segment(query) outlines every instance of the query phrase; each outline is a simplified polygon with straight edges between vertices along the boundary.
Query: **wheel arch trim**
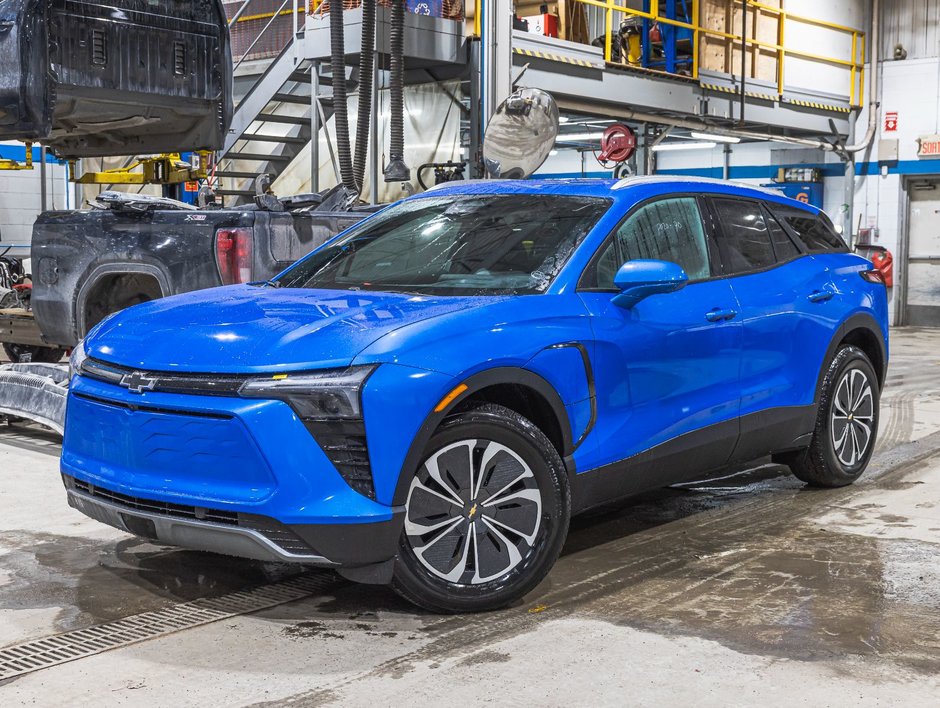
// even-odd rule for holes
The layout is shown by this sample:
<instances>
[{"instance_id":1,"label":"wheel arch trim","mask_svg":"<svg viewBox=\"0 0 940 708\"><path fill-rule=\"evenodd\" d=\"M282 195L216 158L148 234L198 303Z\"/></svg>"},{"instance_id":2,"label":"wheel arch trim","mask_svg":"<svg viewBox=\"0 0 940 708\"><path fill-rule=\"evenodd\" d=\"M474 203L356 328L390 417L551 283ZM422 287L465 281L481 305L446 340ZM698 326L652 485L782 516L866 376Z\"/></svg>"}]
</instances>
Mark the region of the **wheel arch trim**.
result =
<instances>
[{"instance_id":1,"label":"wheel arch trim","mask_svg":"<svg viewBox=\"0 0 940 708\"><path fill-rule=\"evenodd\" d=\"M116 262L112 263L99 264L88 274L78 291L74 304L74 316L79 339L83 338L88 333L85 313L88 296L105 276L113 275L140 274L148 275L154 278L160 288L162 297L167 297L171 291L167 276L161 269L154 265L143 263Z\"/></svg>"},{"instance_id":2,"label":"wheel arch trim","mask_svg":"<svg viewBox=\"0 0 940 708\"><path fill-rule=\"evenodd\" d=\"M858 330L864 330L873 336L881 359L881 366L879 367L877 362L872 362L880 387L883 387L886 378L888 362L888 355L885 343L885 335L875 319L871 314L862 312L851 315L838 326L830 342L824 357L818 376L815 391L814 404L818 406L827 369L843 341L851 333Z\"/></svg>"},{"instance_id":3,"label":"wheel arch trim","mask_svg":"<svg viewBox=\"0 0 940 708\"><path fill-rule=\"evenodd\" d=\"M549 405L558 422L562 438L563 450L559 452L563 460L568 460L576 445L573 439L570 420L562 399L551 383L541 376L520 366L499 366L479 372L459 381L455 386L465 385L467 388L449 402L446 408L438 412L431 410L425 418L409 447L400 470L392 502L396 507L404 504L410 482L411 471L415 469L426 446L434 432L452 411L464 401L479 392L492 386L506 384L523 386L531 389L543 397Z\"/></svg>"}]
</instances>

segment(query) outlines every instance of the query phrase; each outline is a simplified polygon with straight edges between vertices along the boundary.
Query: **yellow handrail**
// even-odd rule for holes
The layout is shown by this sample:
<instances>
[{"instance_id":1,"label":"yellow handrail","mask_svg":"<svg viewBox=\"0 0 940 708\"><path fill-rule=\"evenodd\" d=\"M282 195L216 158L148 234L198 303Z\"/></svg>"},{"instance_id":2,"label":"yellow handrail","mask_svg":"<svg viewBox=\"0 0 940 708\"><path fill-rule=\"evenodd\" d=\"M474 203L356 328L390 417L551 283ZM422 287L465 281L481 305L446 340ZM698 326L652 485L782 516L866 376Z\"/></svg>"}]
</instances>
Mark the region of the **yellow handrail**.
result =
<instances>
[{"instance_id":1,"label":"yellow handrail","mask_svg":"<svg viewBox=\"0 0 940 708\"><path fill-rule=\"evenodd\" d=\"M292 9L285 9L279 12L268 12L245 16L239 17L235 24L258 20L269 19L277 15L278 16L290 15L295 11ZM297 10L298 15L307 13L306 7L298 7Z\"/></svg>"},{"instance_id":2,"label":"yellow handrail","mask_svg":"<svg viewBox=\"0 0 940 708\"><path fill-rule=\"evenodd\" d=\"M784 66L786 55L848 68L850 75L849 104L855 106L862 106L864 98L866 37L864 32L856 28L791 12L782 7L776 7L754 0L748 0L748 7L776 15L779 19L777 41L769 42L751 38L744 38L745 46L776 53L778 57L777 78L777 94L784 94ZM699 78L699 41L702 36L721 38L741 42L741 35L705 27L701 25L699 0L692 0L692 23L661 16L659 0L651 0L648 12L618 4L617 0L576 0L582 4L604 10L605 39L604 44L604 57L606 62L611 62L614 20L614 12L692 31L695 47L692 57L692 78ZM820 27L851 36L851 56L847 59L819 54L803 50L785 47L785 26L788 21ZM733 3L741 4L745 0L732 0Z\"/></svg>"}]
</instances>

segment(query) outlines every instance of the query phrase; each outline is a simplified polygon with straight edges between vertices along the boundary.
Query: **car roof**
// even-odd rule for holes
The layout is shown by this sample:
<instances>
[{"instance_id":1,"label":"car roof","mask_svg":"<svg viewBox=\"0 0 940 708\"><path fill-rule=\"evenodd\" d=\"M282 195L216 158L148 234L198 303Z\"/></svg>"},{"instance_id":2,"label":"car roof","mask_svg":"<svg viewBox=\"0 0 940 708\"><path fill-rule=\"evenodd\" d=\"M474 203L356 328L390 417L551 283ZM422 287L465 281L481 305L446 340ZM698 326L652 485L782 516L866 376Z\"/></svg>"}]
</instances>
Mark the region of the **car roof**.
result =
<instances>
[{"instance_id":1,"label":"car roof","mask_svg":"<svg viewBox=\"0 0 940 708\"><path fill-rule=\"evenodd\" d=\"M820 210L808 204L787 197L777 191L747 184L709 178L661 175L632 177L620 180L591 178L506 180L469 180L444 183L433 187L418 197L426 195L491 194L549 194L606 198L618 202L633 203L654 196L676 192L681 193L705 193L754 198L778 203L816 213Z\"/></svg>"}]
</instances>

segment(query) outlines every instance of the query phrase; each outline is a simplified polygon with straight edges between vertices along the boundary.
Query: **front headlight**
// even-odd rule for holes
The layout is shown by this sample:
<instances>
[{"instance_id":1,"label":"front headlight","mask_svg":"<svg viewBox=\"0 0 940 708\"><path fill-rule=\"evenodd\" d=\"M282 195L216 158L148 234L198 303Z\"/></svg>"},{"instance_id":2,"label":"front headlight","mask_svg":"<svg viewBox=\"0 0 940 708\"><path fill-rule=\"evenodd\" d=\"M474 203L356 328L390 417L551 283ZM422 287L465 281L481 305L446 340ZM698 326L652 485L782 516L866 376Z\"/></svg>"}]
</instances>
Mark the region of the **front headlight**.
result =
<instances>
[{"instance_id":1,"label":"front headlight","mask_svg":"<svg viewBox=\"0 0 940 708\"><path fill-rule=\"evenodd\" d=\"M287 401L303 421L317 421L362 418L360 394L363 384L376 366L358 366L344 369L335 369L295 374L280 374L264 378L249 379L239 390L240 396L273 399Z\"/></svg>"},{"instance_id":2,"label":"front headlight","mask_svg":"<svg viewBox=\"0 0 940 708\"><path fill-rule=\"evenodd\" d=\"M69 358L69 377L70 379L75 375L81 372L82 365L87 358L84 346L84 342L82 339L73 349Z\"/></svg>"},{"instance_id":3,"label":"front headlight","mask_svg":"<svg viewBox=\"0 0 940 708\"><path fill-rule=\"evenodd\" d=\"M280 400L289 404L326 455L351 488L372 499L376 499L361 404L361 389L376 366L353 367L295 374L281 374L270 377L248 379L239 390L240 396Z\"/></svg>"}]
</instances>

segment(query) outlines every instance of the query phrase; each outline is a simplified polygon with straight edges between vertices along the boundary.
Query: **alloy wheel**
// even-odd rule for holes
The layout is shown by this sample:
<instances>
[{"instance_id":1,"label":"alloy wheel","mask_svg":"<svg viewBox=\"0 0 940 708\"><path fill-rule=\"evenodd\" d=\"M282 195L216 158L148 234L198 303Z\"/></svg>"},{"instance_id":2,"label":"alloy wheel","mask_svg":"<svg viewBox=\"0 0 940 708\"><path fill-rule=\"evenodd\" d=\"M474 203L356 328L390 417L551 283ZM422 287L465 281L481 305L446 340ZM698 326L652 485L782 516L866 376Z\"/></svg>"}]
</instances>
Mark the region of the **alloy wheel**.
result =
<instances>
[{"instance_id":1,"label":"alloy wheel","mask_svg":"<svg viewBox=\"0 0 940 708\"><path fill-rule=\"evenodd\" d=\"M437 577L451 583L476 585L501 578L518 566L531 553L542 526L542 498L535 475L520 455L505 445L485 439L465 439L448 445L433 453L419 469L411 484L406 503L405 533L410 548L424 568Z\"/></svg>"},{"instance_id":2,"label":"alloy wheel","mask_svg":"<svg viewBox=\"0 0 940 708\"><path fill-rule=\"evenodd\" d=\"M830 431L833 447L840 462L847 467L852 467L864 458L872 439L874 416L874 400L871 384L867 375L861 369L850 369L844 373L837 386L832 406Z\"/></svg>"}]
</instances>

